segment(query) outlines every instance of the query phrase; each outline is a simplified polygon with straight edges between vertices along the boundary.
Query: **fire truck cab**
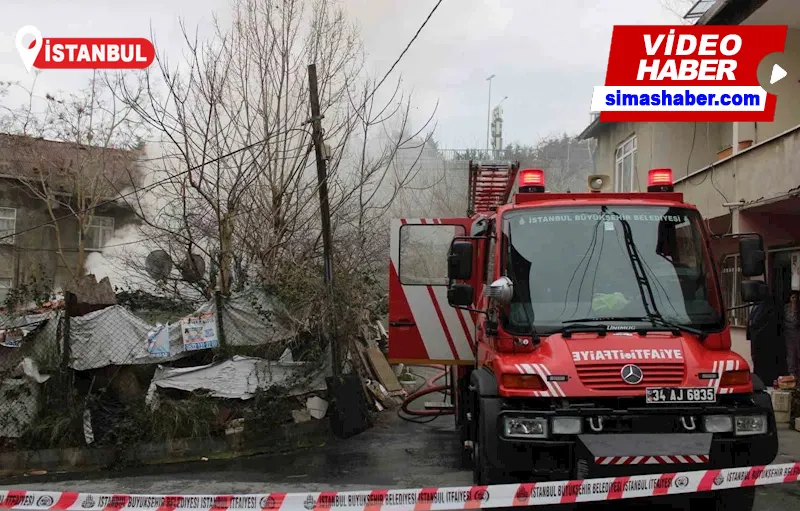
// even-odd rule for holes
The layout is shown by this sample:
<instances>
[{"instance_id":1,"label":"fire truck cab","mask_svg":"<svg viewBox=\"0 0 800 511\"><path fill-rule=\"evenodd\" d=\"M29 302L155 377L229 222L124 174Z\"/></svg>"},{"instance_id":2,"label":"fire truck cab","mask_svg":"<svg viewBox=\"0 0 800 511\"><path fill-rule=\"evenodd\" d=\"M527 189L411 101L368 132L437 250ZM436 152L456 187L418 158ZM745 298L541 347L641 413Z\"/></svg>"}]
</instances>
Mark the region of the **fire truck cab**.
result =
<instances>
[{"instance_id":1,"label":"fire truck cab","mask_svg":"<svg viewBox=\"0 0 800 511\"><path fill-rule=\"evenodd\" d=\"M519 170L519 164L470 164L469 211L465 218L397 220L392 224L390 277L389 356L391 363L450 365L450 392L461 446L477 485L649 474L768 464L777 456L778 440L770 396L744 359L731 350L730 328L719 282L719 271L710 247L711 236L697 209L674 190L671 169L651 169L646 193L609 193L607 176L590 176L586 193L546 193L544 172L539 169ZM758 234L738 234L743 278L764 276L764 245ZM695 494L692 501L716 509L752 509L754 488ZM762 279L743 280L742 299L749 304L763 300L768 290Z\"/></svg>"}]
</instances>

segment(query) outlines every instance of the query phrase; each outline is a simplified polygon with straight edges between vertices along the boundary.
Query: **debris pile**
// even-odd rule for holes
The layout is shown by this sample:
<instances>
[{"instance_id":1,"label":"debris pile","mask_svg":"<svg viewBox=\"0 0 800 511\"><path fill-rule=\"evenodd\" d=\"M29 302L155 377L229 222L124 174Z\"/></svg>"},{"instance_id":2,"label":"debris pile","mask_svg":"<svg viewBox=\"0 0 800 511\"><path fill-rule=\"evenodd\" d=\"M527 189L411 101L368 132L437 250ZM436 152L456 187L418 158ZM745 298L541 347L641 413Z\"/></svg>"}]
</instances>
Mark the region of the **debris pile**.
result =
<instances>
[{"instance_id":1,"label":"debris pile","mask_svg":"<svg viewBox=\"0 0 800 511\"><path fill-rule=\"evenodd\" d=\"M381 411L399 406L407 393L385 356L385 351L388 344L388 335L384 326L380 321L365 323L361 328L359 339L349 342L347 362L360 377L365 398L367 402L374 410Z\"/></svg>"}]
</instances>

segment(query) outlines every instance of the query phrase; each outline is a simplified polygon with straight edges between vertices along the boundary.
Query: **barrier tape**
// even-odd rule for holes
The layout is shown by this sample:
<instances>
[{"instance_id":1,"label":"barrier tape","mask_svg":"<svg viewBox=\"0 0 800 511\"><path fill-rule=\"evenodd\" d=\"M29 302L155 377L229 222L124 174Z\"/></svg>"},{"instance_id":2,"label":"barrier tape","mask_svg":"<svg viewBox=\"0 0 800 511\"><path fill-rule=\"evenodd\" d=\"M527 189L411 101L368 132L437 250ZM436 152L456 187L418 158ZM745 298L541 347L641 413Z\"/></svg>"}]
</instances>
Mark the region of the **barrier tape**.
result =
<instances>
[{"instance_id":1,"label":"barrier tape","mask_svg":"<svg viewBox=\"0 0 800 511\"><path fill-rule=\"evenodd\" d=\"M461 509L480 509L574 503L672 495L797 482L800 477L800 462L773 465L659 474L551 482L438 488L302 493L272 493L241 495L135 495L32 491L0 491L0 509L36 511L236 511L431 511Z\"/></svg>"}]
</instances>

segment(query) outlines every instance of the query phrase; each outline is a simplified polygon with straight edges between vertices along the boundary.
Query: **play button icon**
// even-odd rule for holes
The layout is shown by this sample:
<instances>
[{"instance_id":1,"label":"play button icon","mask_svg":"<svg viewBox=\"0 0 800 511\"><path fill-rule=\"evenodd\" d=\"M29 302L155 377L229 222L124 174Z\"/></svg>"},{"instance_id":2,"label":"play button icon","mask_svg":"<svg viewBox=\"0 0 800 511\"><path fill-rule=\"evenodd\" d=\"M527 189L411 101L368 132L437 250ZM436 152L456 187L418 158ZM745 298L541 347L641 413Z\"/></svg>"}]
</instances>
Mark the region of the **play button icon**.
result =
<instances>
[{"instance_id":1,"label":"play button icon","mask_svg":"<svg viewBox=\"0 0 800 511\"><path fill-rule=\"evenodd\" d=\"M772 85L786 77L788 73L778 64L774 64L771 73L770 80L770 84Z\"/></svg>"},{"instance_id":2,"label":"play button icon","mask_svg":"<svg viewBox=\"0 0 800 511\"><path fill-rule=\"evenodd\" d=\"M796 94L797 85L800 78L795 70L797 67L796 57L789 56L785 53L780 53L776 52L766 56L759 64L757 70L757 77L759 85L768 93L781 96L784 92L792 96Z\"/></svg>"}]
</instances>

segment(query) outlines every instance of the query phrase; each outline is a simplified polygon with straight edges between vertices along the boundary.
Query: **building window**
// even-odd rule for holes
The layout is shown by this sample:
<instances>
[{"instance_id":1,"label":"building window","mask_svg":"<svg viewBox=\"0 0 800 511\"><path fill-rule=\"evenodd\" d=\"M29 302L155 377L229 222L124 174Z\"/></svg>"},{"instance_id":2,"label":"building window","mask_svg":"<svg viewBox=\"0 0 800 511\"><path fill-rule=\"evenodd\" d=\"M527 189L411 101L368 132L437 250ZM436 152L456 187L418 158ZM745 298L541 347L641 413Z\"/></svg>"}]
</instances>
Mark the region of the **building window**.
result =
<instances>
[{"instance_id":1,"label":"building window","mask_svg":"<svg viewBox=\"0 0 800 511\"><path fill-rule=\"evenodd\" d=\"M16 209L12 208L4 208L0 208L0 244L13 244L15 240L16 222Z\"/></svg>"},{"instance_id":2,"label":"building window","mask_svg":"<svg viewBox=\"0 0 800 511\"><path fill-rule=\"evenodd\" d=\"M13 288L13 283L11 278L0 278L0 307L4 303L7 297L9 292Z\"/></svg>"},{"instance_id":3,"label":"building window","mask_svg":"<svg viewBox=\"0 0 800 511\"><path fill-rule=\"evenodd\" d=\"M636 162L637 140L635 134L617 147L615 159L615 174L614 179L616 192L631 192L634 188L633 184L636 176Z\"/></svg>"},{"instance_id":4,"label":"building window","mask_svg":"<svg viewBox=\"0 0 800 511\"><path fill-rule=\"evenodd\" d=\"M101 250L113 236L114 232L114 217L91 216L88 224L85 229L85 243L84 248L87 250Z\"/></svg>"},{"instance_id":5,"label":"building window","mask_svg":"<svg viewBox=\"0 0 800 511\"><path fill-rule=\"evenodd\" d=\"M721 288L728 308L732 308L728 311L728 318L731 325L734 326L745 327L747 323L750 307L744 307L741 298L740 289L742 280L741 269L738 255L728 255L723 261L721 270L722 276Z\"/></svg>"}]
</instances>

